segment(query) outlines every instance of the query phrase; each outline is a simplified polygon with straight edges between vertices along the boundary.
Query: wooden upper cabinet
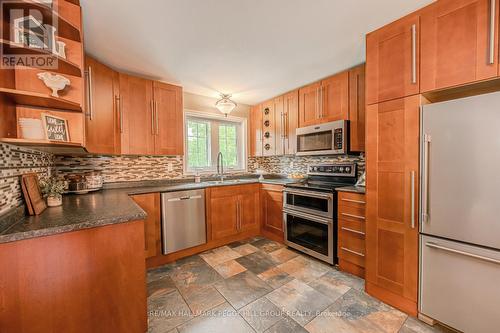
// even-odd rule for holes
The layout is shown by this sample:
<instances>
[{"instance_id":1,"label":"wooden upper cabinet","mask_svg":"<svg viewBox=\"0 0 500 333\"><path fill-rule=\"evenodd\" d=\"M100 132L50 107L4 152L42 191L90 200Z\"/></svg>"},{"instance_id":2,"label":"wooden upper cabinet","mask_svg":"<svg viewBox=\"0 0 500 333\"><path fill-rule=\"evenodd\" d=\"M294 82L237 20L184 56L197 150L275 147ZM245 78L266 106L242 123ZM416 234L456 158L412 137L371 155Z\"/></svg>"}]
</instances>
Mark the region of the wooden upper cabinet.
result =
<instances>
[{"instance_id":1,"label":"wooden upper cabinet","mask_svg":"<svg viewBox=\"0 0 500 333\"><path fill-rule=\"evenodd\" d=\"M296 90L291 92L284 95L283 98L284 130L283 129L284 143L284 155L292 155L296 153L297 140L296 139L296 130L298 127L298 118L299 94L298 90Z\"/></svg>"},{"instance_id":2,"label":"wooden upper cabinet","mask_svg":"<svg viewBox=\"0 0 500 333\"><path fill-rule=\"evenodd\" d=\"M274 100L270 100L262 104L263 114L263 156L274 156L276 153L276 146L277 142L276 133L276 118Z\"/></svg>"},{"instance_id":3,"label":"wooden upper cabinet","mask_svg":"<svg viewBox=\"0 0 500 333\"><path fill-rule=\"evenodd\" d=\"M183 112L182 105L183 96L181 87L173 85L157 82L153 82L154 94L154 138L155 154L160 155L183 155L184 148L183 141Z\"/></svg>"},{"instance_id":4,"label":"wooden upper cabinet","mask_svg":"<svg viewBox=\"0 0 500 333\"><path fill-rule=\"evenodd\" d=\"M420 29L420 18L419 14L413 14L380 29L367 35L367 64L366 62L367 105L400 98L420 93L419 53L420 53L419 33Z\"/></svg>"},{"instance_id":5,"label":"wooden upper cabinet","mask_svg":"<svg viewBox=\"0 0 500 333\"><path fill-rule=\"evenodd\" d=\"M422 70L422 91L424 92L456 86L492 78L498 76L498 20L499 0L493 0L496 6L492 6L492 0L440 0L425 9L421 16ZM491 20L492 15L496 20Z\"/></svg>"},{"instance_id":6,"label":"wooden upper cabinet","mask_svg":"<svg viewBox=\"0 0 500 333\"><path fill-rule=\"evenodd\" d=\"M365 151L365 72L365 65L362 65L349 70L349 110L350 130L350 150L356 152L361 152Z\"/></svg>"},{"instance_id":7,"label":"wooden upper cabinet","mask_svg":"<svg viewBox=\"0 0 500 333\"><path fill-rule=\"evenodd\" d=\"M304 87L299 89L299 127L304 127L314 125L318 123L319 116L320 98L319 100L320 93L321 83L317 82Z\"/></svg>"},{"instance_id":8,"label":"wooden upper cabinet","mask_svg":"<svg viewBox=\"0 0 500 333\"><path fill-rule=\"evenodd\" d=\"M413 315L417 313L418 264L418 209L419 149L419 117L420 95L395 100L369 106L367 112L367 201L366 240L366 289L368 293L395 307Z\"/></svg>"},{"instance_id":9,"label":"wooden upper cabinet","mask_svg":"<svg viewBox=\"0 0 500 333\"><path fill-rule=\"evenodd\" d=\"M250 156L255 157L262 156L262 152L263 146L262 148L263 131L262 133L263 122L262 105L256 105L251 108L250 113Z\"/></svg>"},{"instance_id":10,"label":"wooden upper cabinet","mask_svg":"<svg viewBox=\"0 0 500 333\"><path fill-rule=\"evenodd\" d=\"M322 123L348 119L349 103L349 75L348 70L321 81L320 94L319 122Z\"/></svg>"},{"instance_id":11,"label":"wooden upper cabinet","mask_svg":"<svg viewBox=\"0 0 500 333\"><path fill-rule=\"evenodd\" d=\"M119 93L119 84L118 73L90 57L86 57L85 61L86 81L86 99L85 108L86 120L85 124L86 136L86 142L85 146L89 153L100 154L116 154L120 153L119 145L120 139L120 131L119 116L117 110L117 97Z\"/></svg>"},{"instance_id":12,"label":"wooden upper cabinet","mask_svg":"<svg viewBox=\"0 0 500 333\"><path fill-rule=\"evenodd\" d=\"M154 144L154 139L155 127L153 115L153 86L152 81L127 75L120 73L119 77L120 85L120 113L122 117L123 131L121 137L121 150L122 154L152 155L155 153Z\"/></svg>"},{"instance_id":13,"label":"wooden upper cabinet","mask_svg":"<svg viewBox=\"0 0 500 333\"><path fill-rule=\"evenodd\" d=\"M284 107L284 99L282 95L273 99L273 105L275 116L275 139L276 145L274 155L284 155L285 149L284 144L285 146L285 139L284 135L286 130L284 120L285 122Z\"/></svg>"}]
</instances>

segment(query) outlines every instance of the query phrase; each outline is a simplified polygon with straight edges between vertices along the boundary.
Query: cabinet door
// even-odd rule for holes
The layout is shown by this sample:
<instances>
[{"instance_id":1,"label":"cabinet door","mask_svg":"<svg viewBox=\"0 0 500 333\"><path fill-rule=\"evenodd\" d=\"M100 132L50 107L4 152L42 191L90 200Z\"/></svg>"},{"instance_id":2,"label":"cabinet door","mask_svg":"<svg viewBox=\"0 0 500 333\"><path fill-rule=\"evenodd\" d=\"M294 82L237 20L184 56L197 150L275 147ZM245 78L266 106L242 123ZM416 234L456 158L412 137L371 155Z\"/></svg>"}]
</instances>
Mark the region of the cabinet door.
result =
<instances>
[{"instance_id":1,"label":"cabinet door","mask_svg":"<svg viewBox=\"0 0 500 333\"><path fill-rule=\"evenodd\" d=\"M117 112L117 107L116 98L119 88L118 73L106 66L87 56L85 60L87 77L86 106L86 120L85 124L86 134L86 142L85 146L90 153L99 154L112 154L119 153L120 131L119 118Z\"/></svg>"},{"instance_id":2,"label":"cabinet door","mask_svg":"<svg viewBox=\"0 0 500 333\"><path fill-rule=\"evenodd\" d=\"M183 143L183 121L182 98L182 87L156 82L154 82L154 100L155 146L155 154L160 155L183 155L184 148Z\"/></svg>"},{"instance_id":3,"label":"cabinet door","mask_svg":"<svg viewBox=\"0 0 500 333\"><path fill-rule=\"evenodd\" d=\"M283 187L274 185L263 184L261 191L261 198L262 214L261 218L262 222L262 226L264 230L274 234L282 238L284 237L283 220Z\"/></svg>"},{"instance_id":4,"label":"cabinet door","mask_svg":"<svg viewBox=\"0 0 500 333\"><path fill-rule=\"evenodd\" d=\"M420 97L417 95L406 98L369 106L367 112L367 183L366 270L366 291L387 303L415 316L417 311L418 260L418 208L419 150L419 115Z\"/></svg>"},{"instance_id":5,"label":"cabinet door","mask_svg":"<svg viewBox=\"0 0 500 333\"><path fill-rule=\"evenodd\" d=\"M349 71L349 110L350 132L350 150L356 152L361 152L365 151L365 66L361 65Z\"/></svg>"},{"instance_id":6,"label":"cabinet door","mask_svg":"<svg viewBox=\"0 0 500 333\"><path fill-rule=\"evenodd\" d=\"M314 125L318 123L319 115L319 108L320 100L319 102L320 90L321 86L319 82L304 87L299 90L299 127L302 127Z\"/></svg>"},{"instance_id":7,"label":"cabinet door","mask_svg":"<svg viewBox=\"0 0 500 333\"><path fill-rule=\"evenodd\" d=\"M389 25L367 35L367 61L366 65L367 85L367 104L372 104L399 98L416 94L420 92L419 80L419 37L420 19L418 14L414 14L397 21Z\"/></svg>"},{"instance_id":8,"label":"cabinet door","mask_svg":"<svg viewBox=\"0 0 500 333\"><path fill-rule=\"evenodd\" d=\"M296 90L287 94L283 96L284 112L284 123L285 125L283 135L284 133L284 155L292 155L296 153L297 142L296 137L296 130L298 127L298 107L299 95L298 90Z\"/></svg>"},{"instance_id":9,"label":"cabinet door","mask_svg":"<svg viewBox=\"0 0 500 333\"><path fill-rule=\"evenodd\" d=\"M145 246L145 254L146 258L154 257L162 254L161 247L161 231L160 226L161 222L160 207L160 193L151 193L153 194L136 195L131 197L147 214L144 224Z\"/></svg>"},{"instance_id":10,"label":"cabinet door","mask_svg":"<svg viewBox=\"0 0 500 333\"><path fill-rule=\"evenodd\" d=\"M239 216L238 213L238 201L237 186L225 186L227 187L215 188L210 189L209 198L210 196L209 220L212 236L212 240L216 240L237 234L239 230L238 229Z\"/></svg>"},{"instance_id":11,"label":"cabinet door","mask_svg":"<svg viewBox=\"0 0 500 333\"><path fill-rule=\"evenodd\" d=\"M242 232L250 230L259 229L260 225L260 215L259 206L260 208L259 192L260 184L255 184L253 185L247 185L239 186L239 208L238 206L239 214L239 232Z\"/></svg>"},{"instance_id":12,"label":"cabinet door","mask_svg":"<svg viewBox=\"0 0 500 333\"><path fill-rule=\"evenodd\" d=\"M320 95L320 102L319 115L321 123L348 119L349 103L349 73L346 71L326 79L321 82Z\"/></svg>"},{"instance_id":13,"label":"cabinet door","mask_svg":"<svg viewBox=\"0 0 500 333\"><path fill-rule=\"evenodd\" d=\"M285 151L285 134L286 128L284 110L284 96L279 96L273 100L275 116L275 138L276 144L275 155L284 155Z\"/></svg>"},{"instance_id":14,"label":"cabinet door","mask_svg":"<svg viewBox=\"0 0 500 333\"><path fill-rule=\"evenodd\" d=\"M262 105L256 105L251 108L250 113L250 156L255 157L262 156L263 133L262 130L263 122Z\"/></svg>"},{"instance_id":15,"label":"cabinet door","mask_svg":"<svg viewBox=\"0 0 500 333\"><path fill-rule=\"evenodd\" d=\"M422 49L422 92L461 85L494 77L498 75L498 13L499 4L497 0L459 0L440 0L424 10L421 17L422 33L421 37ZM489 19L493 15L494 21ZM492 2L496 6L491 6Z\"/></svg>"},{"instance_id":16,"label":"cabinet door","mask_svg":"<svg viewBox=\"0 0 500 333\"><path fill-rule=\"evenodd\" d=\"M123 132L121 138L122 154L127 154L150 155L154 154L154 138L153 105L153 85L151 81L127 75L120 73L120 91L121 113L123 117Z\"/></svg>"},{"instance_id":17,"label":"cabinet door","mask_svg":"<svg viewBox=\"0 0 500 333\"><path fill-rule=\"evenodd\" d=\"M276 153L276 142L277 144L276 135L276 119L275 114L274 101L273 100L265 102L262 106L263 110L263 156L274 156Z\"/></svg>"}]
</instances>

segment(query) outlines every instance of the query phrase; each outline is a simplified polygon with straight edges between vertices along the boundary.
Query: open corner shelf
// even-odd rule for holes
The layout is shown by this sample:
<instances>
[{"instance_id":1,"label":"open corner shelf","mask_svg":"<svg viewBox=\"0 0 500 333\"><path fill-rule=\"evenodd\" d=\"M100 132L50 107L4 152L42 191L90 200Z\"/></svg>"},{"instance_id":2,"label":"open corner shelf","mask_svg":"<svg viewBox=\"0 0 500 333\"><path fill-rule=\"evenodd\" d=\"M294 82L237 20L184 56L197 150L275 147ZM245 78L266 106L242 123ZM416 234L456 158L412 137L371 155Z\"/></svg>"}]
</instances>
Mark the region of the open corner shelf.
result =
<instances>
[{"instance_id":1,"label":"open corner shelf","mask_svg":"<svg viewBox=\"0 0 500 333\"><path fill-rule=\"evenodd\" d=\"M4 39L0 39L0 43L3 49L5 54L29 54L49 56L54 57L58 62L58 68L50 71L56 72L62 74L66 74L78 77L82 77L82 71L80 67L76 64L66 59L52 53L43 50L25 47L21 47L14 44L9 41Z\"/></svg>"},{"instance_id":2,"label":"open corner shelf","mask_svg":"<svg viewBox=\"0 0 500 333\"><path fill-rule=\"evenodd\" d=\"M44 21L53 20L57 21L58 27L58 35L65 38L73 40L77 42L82 42L82 39L80 29L64 18L60 16L49 7L39 2L32 0L26 0L21 4L18 2L7 3L3 4L3 10L16 9L23 9L27 10L34 9L38 10L44 17ZM75 1L65 1L75 4Z\"/></svg>"},{"instance_id":3,"label":"open corner shelf","mask_svg":"<svg viewBox=\"0 0 500 333\"><path fill-rule=\"evenodd\" d=\"M57 154L84 154L88 153L86 149L80 143L66 142L53 142L45 140L31 140L15 138L0 138L0 142L16 146L20 146L40 151Z\"/></svg>"},{"instance_id":4,"label":"open corner shelf","mask_svg":"<svg viewBox=\"0 0 500 333\"><path fill-rule=\"evenodd\" d=\"M18 105L23 105L41 107L54 109L58 109L66 111L82 112L82 107L80 104L59 98L53 97L49 95L33 92L23 91L14 89L4 88L0 88L0 94L3 95L12 100Z\"/></svg>"}]
</instances>

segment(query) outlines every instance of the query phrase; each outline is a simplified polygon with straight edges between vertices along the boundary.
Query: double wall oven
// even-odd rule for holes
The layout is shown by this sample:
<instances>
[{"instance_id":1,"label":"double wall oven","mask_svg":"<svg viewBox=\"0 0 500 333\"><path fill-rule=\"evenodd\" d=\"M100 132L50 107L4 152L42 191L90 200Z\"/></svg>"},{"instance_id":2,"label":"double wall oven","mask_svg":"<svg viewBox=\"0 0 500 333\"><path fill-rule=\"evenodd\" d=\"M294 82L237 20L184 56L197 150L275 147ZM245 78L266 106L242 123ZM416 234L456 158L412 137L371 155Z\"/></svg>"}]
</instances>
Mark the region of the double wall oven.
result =
<instances>
[{"instance_id":1,"label":"double wall oven","mask_svg":"<svg viewBox=\"0 0 500 333\"><path fill-rule=\"evenodd\" d=\"M335 188L352 185L356 183L356 164L324 164L308 166L308 177L304 182L291 184L285 186L283 203L284 211L285 243L289 246L333 265L337 262L337 193Z\"/></svg>"}]
</instances>

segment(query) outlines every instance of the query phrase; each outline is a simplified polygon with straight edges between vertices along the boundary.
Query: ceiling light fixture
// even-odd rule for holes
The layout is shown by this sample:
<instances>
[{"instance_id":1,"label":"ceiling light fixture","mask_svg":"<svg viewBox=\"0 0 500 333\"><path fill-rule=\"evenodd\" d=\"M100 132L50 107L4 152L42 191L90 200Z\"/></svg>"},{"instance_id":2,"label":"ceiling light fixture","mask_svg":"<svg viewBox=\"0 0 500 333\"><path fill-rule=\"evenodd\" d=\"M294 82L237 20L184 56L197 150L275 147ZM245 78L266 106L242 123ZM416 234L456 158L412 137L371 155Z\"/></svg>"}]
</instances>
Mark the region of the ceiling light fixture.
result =
<instances>
[{"instance_id":1,"label":"ceiling light fixture","mask_svg":"<svg viewBox=\"0 0 500 333\"><path fill-rule=\"evenodd\" d=\"M236 107L238 103L236 103L230 99L233 96L230 94L221 94L221 99L216 102L215 107L222 113L227 117L227 115L231 113Z\"/></svg>"}]
</instances>

